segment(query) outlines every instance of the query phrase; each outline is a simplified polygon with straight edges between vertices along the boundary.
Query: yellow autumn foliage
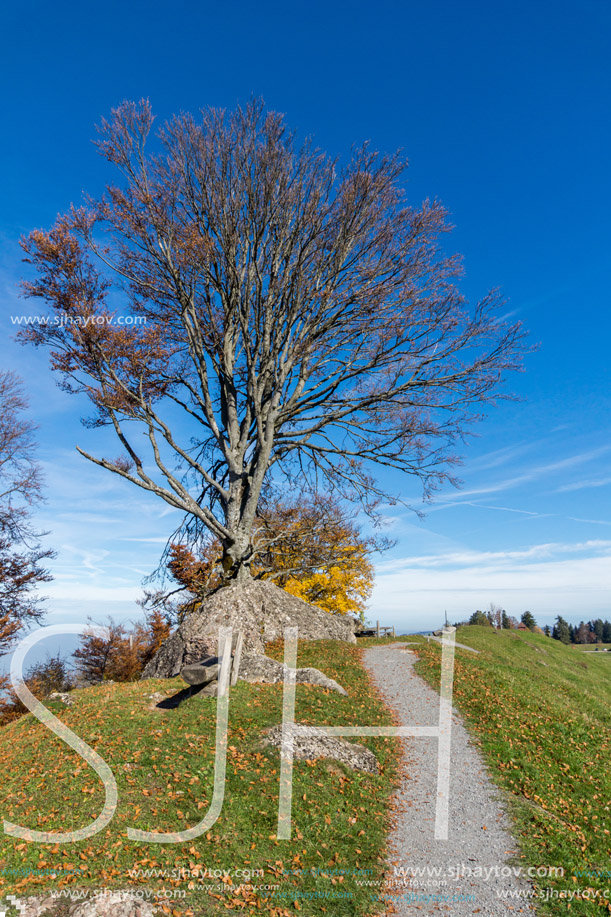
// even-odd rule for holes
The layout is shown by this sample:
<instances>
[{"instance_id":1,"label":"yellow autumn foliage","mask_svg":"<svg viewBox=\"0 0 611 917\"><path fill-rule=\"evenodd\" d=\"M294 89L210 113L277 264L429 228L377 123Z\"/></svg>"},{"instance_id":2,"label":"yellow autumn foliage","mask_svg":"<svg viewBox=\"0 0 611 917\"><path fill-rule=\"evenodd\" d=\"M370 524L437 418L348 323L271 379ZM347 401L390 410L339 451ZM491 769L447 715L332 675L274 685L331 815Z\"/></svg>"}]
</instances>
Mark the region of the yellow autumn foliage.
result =
<instances>
[{"instance_id":1,"label":"yellow autumn foliage","mask_svg":"<svg viewBox=\"0 0 611 917\"><path fill-rule=\"evenodd\" d=\"M290 577L282 585L286 592L331 613L350 614L361 618L365 611L367 601L371 594L373 583L373 566L367 558L360 555L356 548L354 555L347 560L345 566L334 565L324 571L316 572L300 578Z\"/></svg>"}]
</instances>

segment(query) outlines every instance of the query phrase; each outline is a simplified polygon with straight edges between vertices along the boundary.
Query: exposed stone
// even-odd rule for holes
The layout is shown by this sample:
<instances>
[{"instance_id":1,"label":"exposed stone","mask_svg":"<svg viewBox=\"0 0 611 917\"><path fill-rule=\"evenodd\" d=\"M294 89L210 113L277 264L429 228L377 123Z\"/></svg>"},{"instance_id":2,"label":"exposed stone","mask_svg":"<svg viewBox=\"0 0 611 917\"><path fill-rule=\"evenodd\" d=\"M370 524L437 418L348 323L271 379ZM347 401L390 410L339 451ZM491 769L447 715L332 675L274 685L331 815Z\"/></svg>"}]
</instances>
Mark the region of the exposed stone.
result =
<instances>
[{"instance_id":1,"label":"exposed stone","mask_svg":"<svg viewBox=\"0 0 611 917\"><path fill-rule=\"evenodd\" d=\"M292 596L271 582L251 580L241 583L236 583L218 590L189 615L163 645L155 656L147 665L143 673L143 678L165 678L178 676L184 667L217 653L218 631L221 626L232 627L235 635L241 629L244 634L244 650L250 653L263 654L267 642L283 637L285 626L298 626L298 637L303 640L334 639L355 643L354 619L326 612Z\"/></svg>"},{"instance_id":2,"label":"exposed stone","mask_svg":"<svg viewBox=\"0 0 611 917\"><path fill-rule=\"evenodd\" d=\"M285 664L263 655L247 654L242 657L239 672L239 679L252 683L276 683L284 681L285 673ZM344 695L348 694L343 687L320 671L314 668L298 668L296 672L296 682L318 685Z\"/></svg>"},{"instance_id":3,"label":"exposed stone","mask_svg":"<svg viewBox=\"0 0 611 917\"><path fill-rule=\"evenodd\" d=\"M52 692L47 699L53 701L59 701L68 706L74 704L74 698L71 694L64 692Z\"/></svg>"},{"instance_id":4,"label":"exposed stone","mask_svg":"<svg viewBox=\"0 0 611 917\"><path fill-rule=\"evenodd\" d=\"M309 727L313 732L309 735L305 736L293 731L293 752L295 758L302 760L312 760L318 758L330 758L337 761L354 770L358 770L378 774L378 763L376 757L370 750L359 744L349 742L340 737L326 735L323 730L316 727ZM263 738L263 744L275 748L280 748L282 741L283 725L278 725L267 731Z\"/></svg>"},{"instance_id":5,"label":"exposed stone","mask_svg":"<svg viewBox=\"0 0 611 917\"><path fill-rule=\"evenodd\" d=\"M118 890L115 894L110 894L79 902L68 909L68 917L154 917L157 911L148 901L133 897L133 893Z\"/></svg>"},{"instance_id":6,"label":"exposed stone","mask_svg":"<svg viewBox=\"0 0 611 917\"><path fill-rule=\"evenodd\" d=\"M158 910L150 903L134 896L133 892L119 890L115 893L110 893L72 903L66 912L65 907L70 901L69 897L58 899L51 896L19 898L14 896L7 896L0 899L0 914L5 900L19 911L21 917L51 917L60 913L69 917L154 917Z\"/></svg>"},{"instance_id":7,"label":"exposed stone","mask_svg":"<svg viewBox=\"0 0 611 917\"><path fill-rule=\"evenodd\" d=\"M0 897L0 914L6 902L14 906L22 917L45 917L54 913L59 902L51 896L40 898L35 897L19 898L14 899L14 896Z\"/></svg>"}]
</instances>

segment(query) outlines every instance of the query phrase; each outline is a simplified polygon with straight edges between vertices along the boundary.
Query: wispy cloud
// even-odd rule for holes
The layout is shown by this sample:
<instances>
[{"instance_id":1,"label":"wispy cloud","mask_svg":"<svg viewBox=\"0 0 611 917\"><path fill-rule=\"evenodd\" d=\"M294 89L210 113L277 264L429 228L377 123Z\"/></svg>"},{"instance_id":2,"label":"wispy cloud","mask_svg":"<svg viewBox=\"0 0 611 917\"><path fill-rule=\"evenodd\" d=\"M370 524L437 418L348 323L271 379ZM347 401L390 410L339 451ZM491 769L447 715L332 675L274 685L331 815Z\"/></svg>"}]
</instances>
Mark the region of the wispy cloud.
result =
<instances>
[{"instance_id":1,"label":"wispy cloud","mask_svg":"<svg viewBox=\"0 0 611 917\"><path fill-rule=\"evenodd\" d=\"M377 576L373 599L376 609L384 609L390 622L402 627L419 629L442 621L445 609L455 618L463 619L477 608L484 608L491 601L501 604L511 613L517 615L528 608L544 622L559 614L575 619L607 614L611 603L611 540L591 540L577 543L553 542L533 545L519 550L497 551L459 551L386 561L376 565Z\"/></svg>"},{"instance_id":2,"label":"wispy cloud","mask_svg":"<svg viewBox=\"0 0 611 917\"><path fill-rule=\"evenodd\" d=\"M603 478L591 479L573 482L559 486L555 492L557 493L566 492L570 492L585 489L603 487L611 484L611 476Z\"/></svg>"},{"instance_id":3,"label":"wispy cloud","mask_svg":"<svg viewBox=\"0 0 611 917\"><path fill-rule=\"evenodd\" d=\"M469 501L462 501L458 504L454 504L452 505L469 506L478 508L509 512L530 516L543 516L549 514L541 514L534 511L530 511L504 506L494 506L492 505Z\"/></svg>"},{"instance_id":4,"label":"wispy cloud","mask_svg":"<svg viewBox=\"0 0 611 917\"><path fill-rule=\"evenodd\" d=\"M533 545L524 549L500 551L486 551L466 550L393 559L379 563L376 568L378 573L382 574L386 572L410 568L454 567L459 566L486 566L528 561L555 557L559 555L591 553L611 556L611 540L596 539L578 543L562 542L552 542ZM608 581L611 587L611 569Z\"/></svg>"},{"instance_id":5,"label":"wispy cloud","mask_svg":"<svg viewBox=\"0 0 611 917\"><path fill-rule=\"evenodd\" d=\"M503 492L537 480L555 473L579 466L611 452L611 445L606 445L601 447L577 454L558 461L536 466L520 474L477 487L448 494L442 498L444 507L453 503L465 503L468 497L497 493Z\"/></svg>"},{"instance_id":6,"label":"wispy cloud","mask_svg":"<svg viewBox=\"0 0 611 917\"><path fill-rule=\"evenodd\" d=\"M497 450L487 453L472 461L468 462L467 468L469 473L486 471L498 467L505 465L522 456L534 448L535 443L524 443L516 445L507 446Z\"/></svg>"}]
</instances>

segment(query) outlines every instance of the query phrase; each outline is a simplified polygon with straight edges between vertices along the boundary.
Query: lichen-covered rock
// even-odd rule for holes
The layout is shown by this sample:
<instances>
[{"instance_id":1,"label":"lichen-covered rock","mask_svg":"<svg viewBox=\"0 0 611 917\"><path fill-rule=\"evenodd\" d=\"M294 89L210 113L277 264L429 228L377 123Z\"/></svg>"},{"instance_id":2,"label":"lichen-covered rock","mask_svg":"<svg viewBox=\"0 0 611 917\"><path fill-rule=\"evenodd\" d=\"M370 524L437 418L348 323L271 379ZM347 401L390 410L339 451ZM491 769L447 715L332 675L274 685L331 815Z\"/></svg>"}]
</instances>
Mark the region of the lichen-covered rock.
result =
<instances>
[{"instance_id":1,"label":"lichen-covered rock","mask_svg":"<svg viewBox=\"0 0 611 917\"><path fill-rule=\"evenodd\" d=\"M335 760L354 770L359 770L374 774L378 774L378 764L377 759L371 751L360 744L349 742L340 737L326 735L323 730L316 727L308 727L312 732L308 735L300 735L297 731L293 731L293 754L296 759L305 760L312 760L323 757ZM279 724L266 732L263 738L263 744L275 748L280 748L282 741L283 727Z\"/></svg>"},{"instance_id":2,"label":"lichen-covered rock","mask_svg":"<svg viewBox=\"0 0 611 917\"><path fill-rule=\"evenodd\" d=\"M242 657L239 672L239 679L252 683L276 683L284 681L285 673L285 664L263 655L247 654ZM297 683L318 685L344 695L348 694L341 685L315 668L297 668L295 677Z\"/></svg>"},{"instance_id":3,"label":"lichen-covered rock","mask_svg":"<svg viewBox=\"0 0 611 917\"><path fill-rule=\"evenodd\" d=\"M53 701L58 701L68 706L73 705L75 701L74 697L70 693L64 692L53 692L49 694L47 699Z\"/></svg>"},{"instance_id":4,"label":"lichen-covered rock","mask_svg":"<svg viewBox=\"0 0 611 917\"><path fill-rule=\"evenodd\" d=\"M152 904L137 897L132 893L125 891L119 891L93 897L73 903L68 908L67 913L68 917L153 917L158 911ZM12 896L7 896L7 902L18 910L21 917L52 917L59 914L66 915L66 906L70 901L69 897L58 899L51 896L39 897L16 898ZM0 913L6 899L0 898Z\"/></svg>"},{"instance_id":5,"label":"lichen-covered rock","mask_svg":"<svg viewBox=\"0 0 611 917\"><path fill-rule=\"evenodd\" d=\"M156 655L147 665L143 674L143 678L165 678L177 676L183 667L217 653L218 629L222 626L244 631L244 651L255 654L264 654L265 644L284 635L284 627L297 625L299 639L307 640L322 639L335 639L355 643L354 619L330 614L291 595L270 582L252 580L223 587L203 602L197 610L188 615L179 627L162 646Z\"/></svg>"},{"instance_id":6,"label":"lichen-covered rock","mask_svg":"<svg viewBox=\"0 0 611 917\"><path fill-rule=\"evenodd\" d=\"M46 897L38 897L16 898L8 895L4 898L0 897L0 913L2 913L3 908L8 904L16 908L21 917L46 917L51 914L56 910L58 904L57 900L50 896Z\"/></svg>"},{"instance_id":7,"label":"lichen-covered rock","mask_svg":"<svg viewBox=\"0 0 611 917\"><path fill-rule=\"evenodd\" d=\"M128 892L117 891L116 893L96 897L73 905L68 911L68 917L153 917L158 911L149 902L136 897Z\"/></svg>"}]
</instances>

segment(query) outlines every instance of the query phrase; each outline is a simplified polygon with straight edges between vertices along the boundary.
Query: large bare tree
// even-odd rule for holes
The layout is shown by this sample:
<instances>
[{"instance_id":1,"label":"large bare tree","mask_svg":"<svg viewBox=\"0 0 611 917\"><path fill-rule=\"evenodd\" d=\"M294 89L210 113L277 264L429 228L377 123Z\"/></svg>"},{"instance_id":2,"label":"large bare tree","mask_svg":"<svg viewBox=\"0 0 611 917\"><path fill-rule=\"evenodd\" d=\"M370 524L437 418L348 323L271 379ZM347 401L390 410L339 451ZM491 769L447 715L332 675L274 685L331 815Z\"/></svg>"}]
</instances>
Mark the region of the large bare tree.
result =
<instances>
[{"instance_id":1,"label":"large bare tree","mask_svg":"<svg viewBox=\"0 0 611 917\"><path fill-rule=\"evenodd\" d=\"M400 183L407 163L398 155L382 155L363 145L343 164L287 131L282 117L255 101L230 113L207 109L198 120L188 114L173 118L154 135L149 103L123 103L100 128L99 150L121 175L99 200L90 199L60 218L49 232L34 231L23 244L35 276L24 284L27 295L44 299L56 313L49 323L30 326L24 336L52 348L52 364L70 391L87 393L96 408L92 423L113 426L123 451L118 459L82 455L180 509L222 541L226 580L247 577L257 508L266 480L282 472L295 480L320 481L370 508L387 492L383 473L394 468L420 477L426 495L451 474L452 447L495 395L504 372L516 368L523 340L519 326L498 321L499 296L492 292L470 310L456 287L461 261L443 254L439 238L447 230L445 209L436 201L408 207Z\"/></svg>"},{"instance_id":2,"label":"large bare tree","mask_svg":"<svg viewBox=\"0 0 611 917\"><path fill-rule=\"evenodd\" d=\"M43 614L41 601L36 594L36 586L52 578L42 563L53 556L53 551L40 548L40 533L35 532L31 523L31 507L42 499L40 469L34 458L35 445L33 424L26 417L27 402L21 382L15 374L9 371L0 371L0 655L8 652L17 636L32 624L39 622Z\"/></svg>"}]
</instances>

